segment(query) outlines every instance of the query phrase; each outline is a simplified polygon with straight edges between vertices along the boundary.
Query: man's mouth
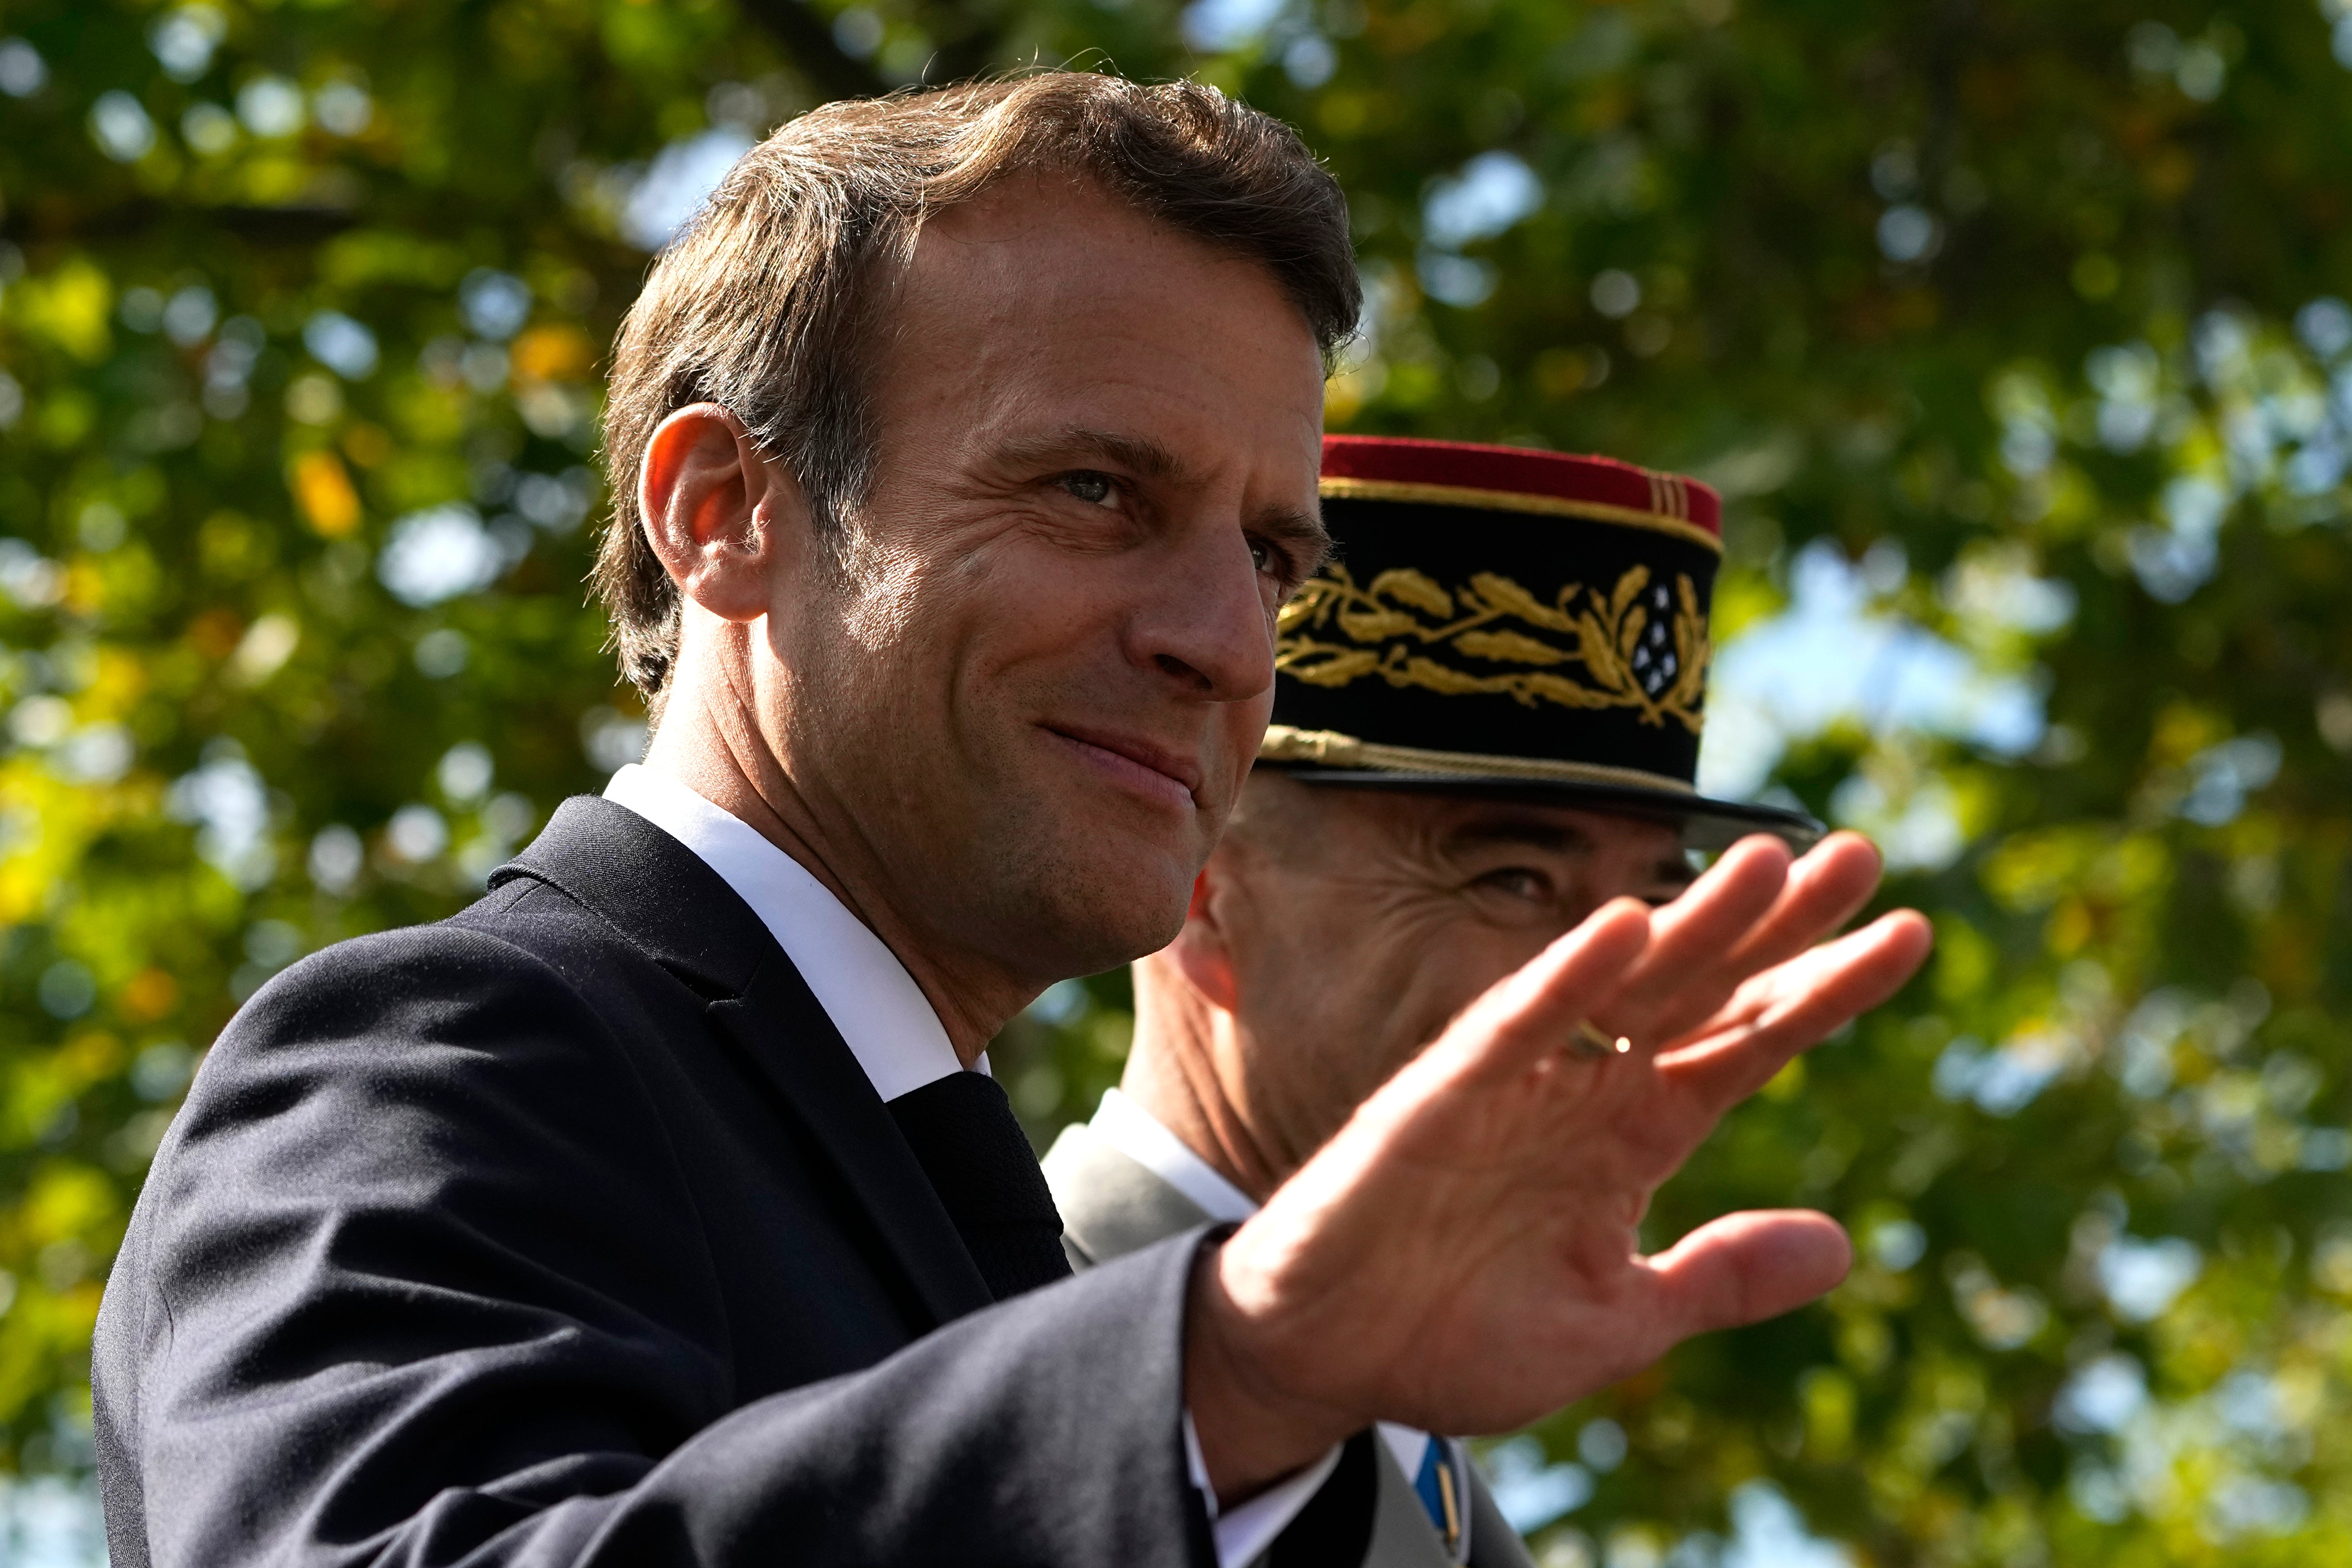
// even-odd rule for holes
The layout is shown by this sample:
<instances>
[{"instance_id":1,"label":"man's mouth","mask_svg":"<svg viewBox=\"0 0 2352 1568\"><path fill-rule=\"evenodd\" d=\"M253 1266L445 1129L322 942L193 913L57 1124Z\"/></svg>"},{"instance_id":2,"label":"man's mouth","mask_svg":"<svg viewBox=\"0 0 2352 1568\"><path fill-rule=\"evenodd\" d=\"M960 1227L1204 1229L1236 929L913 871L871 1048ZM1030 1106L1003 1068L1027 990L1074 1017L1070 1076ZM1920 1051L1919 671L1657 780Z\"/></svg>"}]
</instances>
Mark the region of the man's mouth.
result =
<instances>
[{"instance_id":1,"label":"man's mouth","mask_svg":"<svg viewBox=\"0 0 2352 1568\"><path fill-rule=\"evenodd\" d=\"M1040 726L1066 743L1083 760L1108 776L1141 794L1173 805L1193 807L1202 776L1200 763L1192 757L1139 737L1097 728L1056 722Z\"/></svg>"}]
</instances>

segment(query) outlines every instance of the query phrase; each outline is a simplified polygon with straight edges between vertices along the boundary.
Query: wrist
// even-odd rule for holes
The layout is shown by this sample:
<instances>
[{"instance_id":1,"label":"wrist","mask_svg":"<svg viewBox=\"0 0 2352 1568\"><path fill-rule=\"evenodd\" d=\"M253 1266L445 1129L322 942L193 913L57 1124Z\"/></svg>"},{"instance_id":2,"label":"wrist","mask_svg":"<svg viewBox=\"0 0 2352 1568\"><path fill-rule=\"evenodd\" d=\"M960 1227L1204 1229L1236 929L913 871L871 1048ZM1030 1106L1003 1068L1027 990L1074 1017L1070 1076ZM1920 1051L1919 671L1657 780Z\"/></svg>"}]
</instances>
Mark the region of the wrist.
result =
<instances>
[{"instance_id":1,"label":"wrist","mask_svg":"<svg viewBox=\"0 0 2352 1568\"><path fill-rule=\"evenodd\" d=\"M1222 1507L1230 1507L1312 1462L1369 1422L1367 1418L1297 1392L1276 1375L1262 1314L1246 1310L1227 1286L1222 1268L1226 1254L1222 1242L1202 1247L1194 1261L1186 1321L1185 1397L1212 1489Z\"/></svg>"}]
</instances>

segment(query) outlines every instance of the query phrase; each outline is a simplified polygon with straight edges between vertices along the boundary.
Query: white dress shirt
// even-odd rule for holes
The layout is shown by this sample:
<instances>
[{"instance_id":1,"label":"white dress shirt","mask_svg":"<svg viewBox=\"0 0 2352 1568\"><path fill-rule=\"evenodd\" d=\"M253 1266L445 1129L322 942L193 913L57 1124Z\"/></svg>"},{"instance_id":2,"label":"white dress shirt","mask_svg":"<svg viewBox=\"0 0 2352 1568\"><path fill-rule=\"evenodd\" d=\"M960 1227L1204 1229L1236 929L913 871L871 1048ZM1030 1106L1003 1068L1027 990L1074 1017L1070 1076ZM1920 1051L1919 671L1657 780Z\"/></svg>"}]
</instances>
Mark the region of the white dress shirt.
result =
<instances>
[{"instance_id":1,"label":"white dress shirt","mask_svg":"<svg viewBox=\"0 0 2352 1568\"><path fill-rule=\"evenodd\" d=\"M1140 1106L1114 1088L1105 1091L1089 1126L1115 1148L1171 1185L1217 1222L1239 1224L1254 1215L1260 1206ZM1376 1428L1408 1480L1418 1476L1432 1437L1428 1432L1384 1422ZM1315 1475L1317 1485L1337 1459L1334 1454ZM1468 1521L1465 1514L1461 1552L1466 1556ZM1258 1544L1261 1551L1279 1531L1279 1525Z\"/></svg>"},{"instance_id":2,"label":"white dress shirt","mask_svg":"<svg viewBox=\"0 0 2352 1568\"><path fill-rule=\"evenodd\" d=\"M688 847L730 886L773 934L885 1102L963 1068L929 999L891 950L804 868L766 837L667 774L631 763L614 773L604 796L639 815Z\"/></svg>"},{"instance_id":3,"label":"white dress shirt","mask_svg":"<svg viewBox=\"0 0 2352 1568\"><path fill-rule=\"evenodd\" d=\"M883 942L804 868L766 837L667 774L630 763L613 774L604 796L640 816L688 847L727 882L771 931L885 1102L963 1069L935 1010L904 965ZM1303 1507L1337 1462L1336 1449L1319 1464L1234 1510L1219 1512L1187 1409L1181 1422L1188 1465L1213 1522L1221 1568L1243 1568L1266 1548ZM1225 1184L1202 1164L1208 1179ZM984 1053L977 1070L988 1070Z\"/></svg>"}]
</instances>

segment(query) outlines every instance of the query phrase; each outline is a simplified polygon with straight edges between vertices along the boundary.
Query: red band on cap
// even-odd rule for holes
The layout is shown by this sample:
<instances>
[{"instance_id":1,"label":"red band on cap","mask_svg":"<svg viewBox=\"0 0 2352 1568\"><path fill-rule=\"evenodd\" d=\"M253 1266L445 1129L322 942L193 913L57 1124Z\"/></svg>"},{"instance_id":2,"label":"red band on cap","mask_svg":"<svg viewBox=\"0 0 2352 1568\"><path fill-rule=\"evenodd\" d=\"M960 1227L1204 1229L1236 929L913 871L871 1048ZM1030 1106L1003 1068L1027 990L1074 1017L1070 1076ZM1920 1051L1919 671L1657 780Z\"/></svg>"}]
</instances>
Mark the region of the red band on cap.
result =
<instances>
[{"instance_id":1,"label":"red band on cap","mask_svg":"<svg viewBox=\"0 0 2352 1568\"><path fill-rule=\"evenodd\" d=\"M1609 458L1487 445L1395 437L1334 435L1324 437L1322 474L1325 479L1426 486L1586 503L1651 514L1687 523L1714 537L1720 538L1721 500L1709 486L1680 476L1658 473Z\"/></svg>"}]
</instances>

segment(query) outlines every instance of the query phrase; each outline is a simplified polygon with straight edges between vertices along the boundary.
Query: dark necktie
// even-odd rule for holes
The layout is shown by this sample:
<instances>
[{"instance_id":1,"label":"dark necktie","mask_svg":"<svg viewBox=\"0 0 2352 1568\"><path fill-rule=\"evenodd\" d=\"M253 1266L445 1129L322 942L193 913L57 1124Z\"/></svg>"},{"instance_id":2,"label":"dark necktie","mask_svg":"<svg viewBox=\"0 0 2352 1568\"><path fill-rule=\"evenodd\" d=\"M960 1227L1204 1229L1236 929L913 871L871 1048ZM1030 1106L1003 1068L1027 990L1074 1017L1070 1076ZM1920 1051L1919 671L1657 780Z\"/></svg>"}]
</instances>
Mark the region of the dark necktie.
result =
<instances>
[{"instance_id":1,"label":"dark necktie","mask_svg":"<svg viewBox=\"0 0 2352 1568\"><path fill-rule=\"evenodd\" d=\"M1272 1568L1360 1568L1370 1546L1379 1488L1377 1463L1372 1445L1380 1439L1369 1429L1347 1440L1333 1472L1271 1545L1265 1562Z\"/></svg>"},{"instance_id":2,"label":"dark necktie","mask_svg":"<svg viewBox=\"0 0 2352 1568\"><path fill-rule=\"evenodd\" d=\"M997 1300L1068 1277L1072 1271L1060 1241L1063 1225L1033 1151L1001 1086L986 1074L960 1070L888 1101L887 1106Z\"/></svg>"}]
</instances>

